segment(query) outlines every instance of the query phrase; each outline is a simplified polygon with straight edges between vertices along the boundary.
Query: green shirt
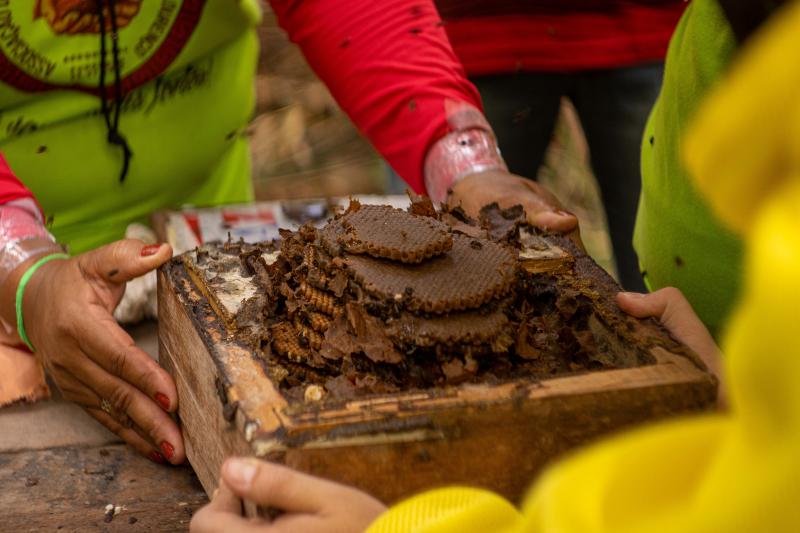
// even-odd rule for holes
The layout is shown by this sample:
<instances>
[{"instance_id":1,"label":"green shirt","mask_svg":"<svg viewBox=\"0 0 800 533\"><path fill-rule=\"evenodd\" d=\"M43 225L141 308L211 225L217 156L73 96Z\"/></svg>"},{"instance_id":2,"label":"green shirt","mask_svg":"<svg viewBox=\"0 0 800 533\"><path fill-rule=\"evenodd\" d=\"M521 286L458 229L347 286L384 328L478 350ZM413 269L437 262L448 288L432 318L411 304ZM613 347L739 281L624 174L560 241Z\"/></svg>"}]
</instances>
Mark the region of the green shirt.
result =
<instances>
[{"instance_id":1,"label":"green shirt","mask_svg":"<svg viewBox=\"0 0 800 533\"><path fill-rule=\"evenodd\" d=\"M255 27L260 16L257 0L165 0L141 1L134 16L120 21L119 44L122 81L126 87L119 128L134 153L126 181L119 183L123 150L107 142L107 130L96 89L99 81L100 47L99 25L73 26L72 33L64 29L63 19L52 20L38 14L31 0L9 0L0 3L0 118L0 148L14 171L38 198L47 217L52 217L52 233L75 254L123 237L126 226L135 221L145 221L153 210L186 204L207 205L252 200L248 144L243 133L254 108L254 78L258 49ZM110 36L107 40L106 83L110 88L115 82ZM91 17L92 10L79 16Z\"/></svg>"},{"instance_id":2,"label":"green shirt","mask_svg":"<svg viewBox=\"0 0 800 533\"><path fill-rule=\"evenodd\" d=\"M683 291L702 320L716 338L736 298L740 284L742 248L739 239L720 224L694 186L681 161L680 141L698 105L712 86L723 74L735 51L735 39L720 8L714 0L694 0L688 7L674 33L668 51L662 88L645 130L642 147L642 190L634 242L648 286L653 289L674 285Z\"/></svg>"}]
</instances>

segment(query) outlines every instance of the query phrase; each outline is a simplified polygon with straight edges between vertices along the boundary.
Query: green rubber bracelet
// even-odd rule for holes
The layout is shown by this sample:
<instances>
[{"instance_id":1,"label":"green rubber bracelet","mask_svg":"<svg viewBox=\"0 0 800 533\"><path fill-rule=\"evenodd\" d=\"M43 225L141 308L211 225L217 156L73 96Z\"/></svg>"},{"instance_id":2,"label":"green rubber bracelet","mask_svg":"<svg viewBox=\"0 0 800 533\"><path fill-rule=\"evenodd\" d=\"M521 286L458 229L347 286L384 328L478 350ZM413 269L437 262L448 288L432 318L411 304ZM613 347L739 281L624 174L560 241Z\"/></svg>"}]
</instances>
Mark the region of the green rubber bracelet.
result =
<instances>
[{"instance_id":1,"label":"green rubber bracelet","mask_svg":"<svg viewBox=\"0 0 800 533\"><path fill-rule=\"evenodd\" d=\"M16 291L15 304L17 323L17 328L20 338L31 351L36 352L28 337L25 330L22 310L22 306L24 291L33 274L43 265L53 260L60 259L68 259L70 256L64 253L53 253L39 259L24 273L19 283Z\"/></svg>"}]
</instances>

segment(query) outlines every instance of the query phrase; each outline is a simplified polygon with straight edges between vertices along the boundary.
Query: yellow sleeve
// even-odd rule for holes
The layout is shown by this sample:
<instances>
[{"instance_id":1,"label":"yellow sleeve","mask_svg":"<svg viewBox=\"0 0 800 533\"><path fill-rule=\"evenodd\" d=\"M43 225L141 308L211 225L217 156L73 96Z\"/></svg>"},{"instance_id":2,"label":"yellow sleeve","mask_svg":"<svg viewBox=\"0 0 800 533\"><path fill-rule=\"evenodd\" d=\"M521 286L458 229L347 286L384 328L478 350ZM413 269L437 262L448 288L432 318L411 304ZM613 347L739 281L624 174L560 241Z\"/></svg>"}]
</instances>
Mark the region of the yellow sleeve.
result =
<instances>
[{"instance_id":1,"label":"yellow sleeve","mask_svg":"<svg viewBox=\"0 0 800 533\"><path fill-rule=\"evenodd\" d=\"M513 531L519 524L520 514L516 508L506 500L491 492L474 488L453 487L434 490L415 496L398 504L386 512L368 529L366 533L482 533L495 532L500 533Z\"/></svg>"},{"instance_id":2,"label":"yellow sleeve","mask_svg":"<svg viewBox=\"0 0 800 533\"><path fill-rule=\"evenodd\" d=\"M539 533L587 533L670 532L685 531L690 518L685 513L686 507L723 440L729 424L722 415L706 415L648 427L607 440L556 464L542 475L526 499L523 508L525 527L521 530Z\"/></svg>"}]
</instances>

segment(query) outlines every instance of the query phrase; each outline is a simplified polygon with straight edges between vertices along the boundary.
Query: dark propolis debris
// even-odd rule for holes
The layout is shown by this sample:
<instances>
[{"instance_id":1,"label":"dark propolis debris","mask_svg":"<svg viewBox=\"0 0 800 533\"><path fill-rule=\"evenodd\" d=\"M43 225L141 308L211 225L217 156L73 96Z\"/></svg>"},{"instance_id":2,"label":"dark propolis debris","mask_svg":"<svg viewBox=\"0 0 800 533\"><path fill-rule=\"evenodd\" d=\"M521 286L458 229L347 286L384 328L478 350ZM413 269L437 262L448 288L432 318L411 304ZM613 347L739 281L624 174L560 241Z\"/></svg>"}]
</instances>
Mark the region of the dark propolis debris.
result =
<instances>
[{"instance_id":1,"label":"dark propolis debris","mask_svg":"<svg viewBox=\"0 0 800 533\"><path fill-rule=\"evenodd\" d=\"M282 230L280 244L226 243L205 248L203 269L214 272L237 269L257 287L256 295L244 301L235 319L237 338L256 350L275 385L292 401L315 402L453 385L465 382L495 382L526 377L541 377L630 365L649 357L644 349L631 348L623 357L618 356L620 343L608 335L634 335L635 330L607 296L604 300L593 287L614 291L613 282L597 267L574 271L572 265L584 265L583 254L567 240L547 237L525 223L525 213L519 205L505 210L494 204L484 207L477 222L459 208L437 211L426 197L412 195L412 205L406 212L387 206L363 206L356 202L319 229L308 225L295 232ZM523 269L520 252L530 249L545 256L553 242L558 242L565 259L557 271ZM233 403L225 411L230 420L236 415Z\"/></svg>"}]
</instances>

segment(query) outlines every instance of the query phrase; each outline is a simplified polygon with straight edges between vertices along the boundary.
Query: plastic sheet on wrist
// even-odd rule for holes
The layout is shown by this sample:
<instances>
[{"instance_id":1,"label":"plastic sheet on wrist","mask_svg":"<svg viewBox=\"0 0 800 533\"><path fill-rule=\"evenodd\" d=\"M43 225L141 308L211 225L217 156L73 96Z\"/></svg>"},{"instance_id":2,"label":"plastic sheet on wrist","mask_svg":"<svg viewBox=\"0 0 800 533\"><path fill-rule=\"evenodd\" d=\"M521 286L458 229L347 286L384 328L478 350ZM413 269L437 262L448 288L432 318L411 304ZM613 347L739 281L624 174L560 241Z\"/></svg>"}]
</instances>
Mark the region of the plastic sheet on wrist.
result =
<instances>
[{"instance_id":1,"label":"plastic sheet on wrist","mask_svg":"<svg viewBox=\"0 0 800 533\"><path fill-rule=\"evenodd\" d=\"M57 248L54 237L50 234L37 217L26 208L15 205L5 204L0 207L0 285L5 282L9 274L21 264L30 258L47 251L51 251ZM23 245L27 242L34 239L46 240L53 244L46 244L38 246Z\"/></svg>"},{"instance_id":2,"label":"plastic sheet on wrist","mask_svg":"<svg viewBox=\"0 0 800 533\"><path fill-rule=\"evenodd\" d=\"M452 131L440 139L431 147L426 158L424 171L427 193L435 201L441 202L446 199L448 191L457 181L470 174L495 169L508 170L501 156L492 130L482 113L473 106L466 103L447 100L445 106L448 122Z\"/></svg>"}]
</instances>

